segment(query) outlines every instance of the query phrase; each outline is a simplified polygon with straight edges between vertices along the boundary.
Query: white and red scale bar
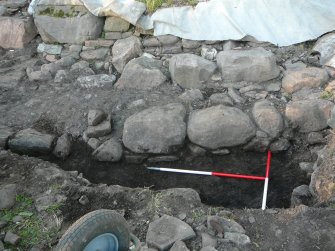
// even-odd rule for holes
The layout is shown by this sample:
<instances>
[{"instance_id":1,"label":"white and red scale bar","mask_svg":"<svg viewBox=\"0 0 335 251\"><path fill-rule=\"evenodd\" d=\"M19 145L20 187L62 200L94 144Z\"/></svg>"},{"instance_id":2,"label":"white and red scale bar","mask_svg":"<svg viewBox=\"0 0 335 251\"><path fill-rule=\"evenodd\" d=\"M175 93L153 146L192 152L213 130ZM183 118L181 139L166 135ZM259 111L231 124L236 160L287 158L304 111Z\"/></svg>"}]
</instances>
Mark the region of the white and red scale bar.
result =
<instances>
[{"instance_id":1,"label":"white and red scale bar","mask_svg":"<svg viewBox=\"0 0 335 251\"><path fill-rule=\"evenodd\" d=\"M266 172L265 176L255 176L251 175L237 174L218 172L198 171L181 169L167 168L151 167L147 167L147 169L152 170L167 172L181 173L188 174L204 175L209 176L225 177L230 178L242 179L255 180L259 180L264 181L264 187L262 205L262 210L265 210L266 206L267 195L268 187L269 175L272 155L270 151L268 151L266 167Z\"/></svg>"}]
</instances>

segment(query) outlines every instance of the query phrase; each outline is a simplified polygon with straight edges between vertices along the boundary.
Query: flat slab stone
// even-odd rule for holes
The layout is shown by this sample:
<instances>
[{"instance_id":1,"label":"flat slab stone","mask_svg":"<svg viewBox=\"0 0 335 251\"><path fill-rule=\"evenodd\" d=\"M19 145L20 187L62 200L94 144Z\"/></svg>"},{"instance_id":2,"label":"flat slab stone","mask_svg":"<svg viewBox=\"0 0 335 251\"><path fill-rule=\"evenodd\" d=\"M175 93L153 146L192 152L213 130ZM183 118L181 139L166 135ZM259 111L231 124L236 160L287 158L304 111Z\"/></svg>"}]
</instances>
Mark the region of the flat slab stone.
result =
<instances>
[{"instance_id":1,"label":"flat slab stone","mask_svg":"<svg viewBox=\"0 0 335 251\"><path fill-rule=\"evenodd\" d=\"M53 135L43 133L39 132L34 129L29 128L18 132L14 137L14 138L9 140L8 145L9 147L12 151L24 154L47 154L51 152L55 138L55 136Z\"/></svg>"},{"instance_id":2,"label":"flat slab stone","mask_svg":"<svg viewBox=\"0 0 335 251\"><path fill-rule=\"evenodd\" d=\"M104 136L105 136L111 133L112 129L111 125L111 121L108 119L95 126L88 126L86 133L87 137L92 138L98 138Z\"/></svg>"},{"instance_id":3,"label":"flat slab stone","mask_svg":"<svg viewBox=\"0 0 335 251\"><path fill-rule=\"evenodd\" d=\"M245 50L232 50L224 51L220 52L217 56L217 63L221 71L223 79L226 81L237 82L245 81L252 82L261 82L273 79L279 76L280 70L276 64L276 60L275 55L271 52L264 49L264 48L259 47Z\"/></svg>"},{"instance_id":4,"label":"flat slab stone","mask_svg":"<svg viewBox=\"0 0 335 251\"><path fill-rule=\"evenodd\" d=\"M192 112L188 123L187 133L190 140L193 143L209 149L215 149L223 147L237 146L245 143L255 135L256 131L255 126L247 114L238 108L221 105L217 105L212 107Z\"/></svg>"},{"instance_id":5,"label":"flat slab stone","mask_svg":"<svg viewBox=\"0 0 335 251\"><path fill-rule=\"evenodd\" d=\"M149 227L146 238L146 241L149 247L153 247L159 250L167 250L177 241L182 241L190 239L196 236L194 231L189 225L182 221L174 217L169 216L165 215L157 220L149 224Z\"/></svg>"},{"instance_id":6,"label":"flat slab stone","mask_svg":"<svg viewBox=\"0 0 335 251\"><path fill-rule=\"evenodd\" d=\"M184 106L178 103L173 103L163 106L156 106L142 111L129 117L125 122L123 132L123 142L126 147L132 151L138 153L160 153L164 154L169 153L177 149L183 144L186 134L186 124L184 121L186 114Z\"/></svg>"},{"instance_id":7,"label":"flat slab stone","mask_svg":"<svg viewBox=\"0 0 335 251\"><path fill-rule=\"evenodd\" d=\"M62 51L62 46L60 45L54 44L50 44L40 43L37 48L37 51L40 53L44 53L44 52L49 54L56 55L60 55Z\"/></svg>"},{"instance_id":8,"label":"flat slab stone","mask_svg":"<svg viewBox=\"0 0 335 251\"><path fill-rule=\"evenodd\" d=\"M328 126L327 122L331 115L331 111L334 106L332 102L325 100L321 100L315 99L317 100L308 100L294 101L287 103L286 110L285 114L288 119L293 125L298 127L300 132L306 132L319 131L324 129Z\"/></svg>"},{"instance_id":9,"label":"flat slab stone","mask_svg":"<svg viewBox=\"0 0 335 251\"><path fill-rule=\"evenodd\" d=\"M77 81L80 87L88 89L93 88L100 88L106 86L113 86L116 80L116 77L113 75L101 74L97 74L99 75L94 75L79 77L78 76Z\"/></svg>"}]
</instances>

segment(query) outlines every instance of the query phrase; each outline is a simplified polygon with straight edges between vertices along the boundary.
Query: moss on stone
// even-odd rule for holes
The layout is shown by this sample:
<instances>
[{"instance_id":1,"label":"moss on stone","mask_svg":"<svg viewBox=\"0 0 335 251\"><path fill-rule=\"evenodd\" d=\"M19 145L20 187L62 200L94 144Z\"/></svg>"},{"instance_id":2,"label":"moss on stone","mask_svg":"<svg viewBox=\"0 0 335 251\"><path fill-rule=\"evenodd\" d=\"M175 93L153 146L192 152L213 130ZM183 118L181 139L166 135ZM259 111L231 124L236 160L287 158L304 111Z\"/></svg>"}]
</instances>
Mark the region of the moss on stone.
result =
<instances>
[{"instance_id":1,"label":"moss on stone","mask_svg":"<svg viewBox=\"0 0 335 251\"><path fill-rule=\"evenodd\" d=\"M40 15L44 15L59 18L76 17L80 12L75 10L75 8L76 7L72 6L70 12L65 12L64 10L60 9L56 9L53 7L48 7L45 9L40 11L39 14Z\"/></svg>"}]
</instances>

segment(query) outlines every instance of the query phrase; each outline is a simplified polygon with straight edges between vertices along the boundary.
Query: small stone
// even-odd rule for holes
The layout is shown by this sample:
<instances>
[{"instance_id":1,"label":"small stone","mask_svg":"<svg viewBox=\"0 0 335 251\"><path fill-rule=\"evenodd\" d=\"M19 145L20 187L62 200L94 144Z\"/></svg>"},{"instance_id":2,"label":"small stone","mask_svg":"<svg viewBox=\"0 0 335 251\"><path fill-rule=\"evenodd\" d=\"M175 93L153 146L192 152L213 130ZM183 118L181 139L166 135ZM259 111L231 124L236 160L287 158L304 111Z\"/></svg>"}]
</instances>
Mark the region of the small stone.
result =
<instances>
[{"instance_id":1,"label":"small stone","mask_svg":"<svg viewBox=\"0 0 335 251\"><path fill-rule=\"evenodd\" d=\"M11 128L5 127L0 126L0 149L5 148L6 148L8 140L14 133L14 132Z\"/></svg>"},{"instance_id":2,"label":"small stone","mask_svg":"<svg viewBox=\"0 0 335 251\"><path fill-rule=\"evenodd\" d=\"M180 158L178 156L172 155L168 155L164 156L160 156L152 157L148 158L147 162L151 163L164 162L171 162L176 161Z\"/></svg>"},{"instance_id":3,"label":"small stone","mask_svg":"<svg viewBox=\"0 0 335 251\"><path fill-rule=\"evenodd\" d=\"M223 49L224 51L231 50L237 47L238 46L236 42L231 40L230 40L226 42L225 42L223 46Z\"/></svg>"},{"instance_id":4,"label":"small stone","mask_svg":"<svg viewBox=\"0 0 335 251\"><path fill-rule=\"evenodd\" d=\"M257 91L264 90L264 87L258 84L252 84L254 85L250 85L240 88L239 91L241 94L252 91Z\"/></svg>"},{"instance_id":5,"label":"small stone","mask_svg":"<svg viewBox=\"0 0 335 251\"><path fill-rule=\"evenodd\" d=\"M3 242L0 240L0 251L4 251L5 249ZM0 8L0 17L1 15L1 6Z\"/></svg>"},{"instance_id":6,"label":"small stone","mask_svg":"<svg viewBox=\"0 0 335 251\"><path fill-rule=\"evenodd\" d=\"M249 223L252 224L256 222L255 218L253 216L249 216L248 219Z\"/></svg>"},{"instance_id":7,"label":"small stone","mask_svg":"<svg viewBox=\"0 0 335 251\"><path fill-rule=\"evenodd\" d=\"M227 149L218 149L220 150L216 150L212 151L212 154L221 156L230 154L230 151Z\"/></svg>"},{"instance_id":8,"label":"small stone","mask_svg":"<svg viewBox=\"0 0 335 251\"><path fill-rule=\"evenodd\" d=\"M106 86L111 86L115 83L116 79L117 78L113 75L101 74L97 74L99 75L95 75L80 77L77 78L77 82L79 83L80 87L89 89L92 88L96 87L99 88Z\"/></svg>"},{"instance_id":9,"label":"small stone","mask_svg":"<svg viewBox=\"0 0 335 251\"><path fill-rule=\"evenodd\" d=\"M126 21L119 17L114 16L110 16L106 18L104 27L104 31L119 32L123 32L128 30L130 26L130 23Z\"/></svg>"},{"instance_id":10,"label":"small stone","mask_svg":"<svg viewBox=\"0 0 335 251\"><path fill-rule=\"evenodd\" d=\"M171 45L176 43L180 40L179 37L171 35L160 35L162 36L157 36L157 38L162 45Z\"/></svg>"},{"instance_id":11,"label":"small stone","mask_svg":"<svg viewBox=\"0 0 335 251\"><path fill-rule=\"evenodd\" d=\"M250 243L251 243L251 241L249 237L247 235L239 233L226 232L224 235L224 239L226 239L238 245L242 245L240 246L246 245Z\"/></svg>"},{"instance_id":12,"label":"small stone","mask_svg":"<svg viewBox=\"0 0 335 251\"><path fill-rule=\"evenodd\" d=\"M279 82L275 82L277 83L272 83L265 85L265 87L266 91L271 92L275 92L280 91L281 87L281 83Z\"/></svg>"},{"instance_id":13,"label":"small stone","mask_svg":"<svg viewBox=\"0 0 335 251\"><path fill-rule=\"evenodd\" d=\"M235 221L231 219L227 219L219 216L208 216L207 219L207 225L210 230L214 230L218 233L224 233L228 232L235 233L239 233L244 234L245 232L244 228L239 224Z\"/></svg>"},{"instance_id":14,"label":"small stone","mask_svg":"<svg viewBox=\"0 0 335 251\"><path fill-rule=\"evenodd\" d=\"M215 60L217 55L217 50L214 48L207 46L203 45L201 49L201 55L204 59L211 60Z\"/></svg>"},{"instance_id":15,"label":"small stone","mask_svg":"<svg viewBox=\"0 0 335 251\"><path fill-rule=\"evenodd\" d=\"M58 139L56 145L53 151L53 153L56 157L64 159L68 156L70 155L72 145L71 138L69 134L66 133L62 135Z\"/></svg>"},{"instance_id":16,"label":"small stone","mask_svg":"<svg viewBox=\"0 0 335 251\"><path fill-rule=\"evenodd\" d=\"M209 246L206 247L204 247L199 250L202 251L216 251L218 250L213 247Z\"/></svg>"},{"instance_id":17,"label":"small stone","mask_svg":"<svg viewBox=\"0 0 335 251\"><path fill-rule=\"evenodd\" d=\"M326 143L324 138L323 137L322 133L318 132L310 132L309 134L308 132L307 139L307 143L311 145L315 144L319 144Z\"/></svg>"},{"instance_id":18,"label":"small stone","mask_svg":"<svg viewBox=\"0 0 335 251\"><path fill-rule=\"evenodd\" d=\"M75 63L71 66L71 70L82 69L87 68L89 67L89 63L86 61L80 60L82 61L79 61Z\"/></svg>"},{"instance_id":19,"label":"small stone","mask_svg":"<svg viewBox=\"0 0 335 251\"><path fill-rule=\"evenodd\" d=\"M19 223L23 222L24 218L21 216L20 215L13 217L12 220L13 223Z\"/></svg>"},{"instance_id":20,"label":"small stone","mask_svg":"<svg viewBox=\"0 0 335 251\"><path fill-rule=\"evenodd\" d=\"M71 56L68 56L64 57L60 59L55 62L58 66L62 67L66 68L64 67L69 67L73 65L76 61L77 60L73 57Z\"/></svg>"},{"instance_id":21,"label":"small stone","mask_svg":"<svg viewBox=\"0 0 335 251\"><path fill-rule=\"evenodd\" d=\"M103 61L95 61L94 64L94 69L99 70L103 69L105 62Z\"/></svg>"},{"instance_id":22,"label":"small stone","mask_svg":"<svg viewBox=\"0 0 335 251\"><path fill-rule=\"evenodd\" d=\"M122 38L122 33L120 32L106 32L105 35L105 39L112 40L118 40Z\"/></svg>"},{"instance_id":23,"label":"small stone","mask_svg":"<svg viewBox=\"0 0 335 251\"><path fill-rule=\"evenodd\" d=\"M200 47L201 45L201 41L192 40L186 39L182 39L182 45L184 49L195 49Z\"/></svg>"},{"instance_id":24,"label":"small stone","mask_svg":"<svg viewBox=\"0 0 335 251\"><path fill-rule=\"evenodd\" d=\"M224 105L233 106L233 101L227 94L223 93L214 93L216 94L212 94L209 98L209 104L212 106L221 104Z\"/></svg>"},{"instance_id":25,"label":"small stone","mask_svg":"<svg viewBox=\"0 0 335 251\"><path fill-rule=\"evenodd\" d=\"M105 136L111 133L112 130L111 125L111 121L108 119L95 126L90 126L87 128L86 133L87 137L92 138L97 138Z\"/></svg>"},{"instance_id":26,"label":"small stone","mask_svg":"<svg viewBox=\"0 0 335 251\"><path fill-rule=\"evenodd\" d=\"M161 45L159 41L156 37L149 37L151 38L147 38L143 40L143 46L146 47L157 47Z\"/></svg>"},{"instance_id":27,"label":"small stone","mask_svg":"<svg viewBox=\"0 0 335 251\"><path fill-rule=\"evenodd\" d=\"M179 215L178 213L178 218L181 220L185 220L187 215L185 214L187 213L180 213Z\"/></svg>"},{"instance_id":28,"label":"small stone","mask_svg":"<svg viewBox=\"0 0 335 251\"><path fill-rule=\"evenodd\" d=\"M89 200L87 196L86 195L82 195L79 199L78 202L82 205L87 205L89 202Z\"/></svg>"},{"instance_id":29,"label":"small stone","mask_svg":"<svg viewBox=\"0 0 335 251\"><path fill-rule=\"evenodd\" d=\"M310 162L301 162L300 161L299 166L302 171L304 171L309 174L313 173L314 169L313 171L313 167L314 163Z\"/></svg>"},{"instance_id":30,"label":"small stone","mask_svg":"<svg viewBox=\"0 0 335 251\"><path fill-rule=\"evenodd\" d=\"M47 55L46 55L45 59L50 62L54 62L58 60L56 56L55 55L51 55L49 54Z\"/></svg>"},{"instance_id":31,"label":"small stone","mask_svg":"<svg viewBox=\"0 0 335 251\"><path fill-rule=\"evenodd\" d=\"M90 148L94 150L98 148L101 143L99 142L101 141L95 138L90 138L87 143Z\"/></svg>"},{"instance_id":32,"label":"small stone","mask_svg":"<svg viewBox=\"0 0 335 251\"><path fill-rule=\"evenodd\" d=\"M291 207L295 207L301 205L309 205L311 202L313 196L312 195L309 189L309 186L307 185L302 185L293 189L293 191L291 195Z\"/></svg>"},{"instance_id":33,"label":"small stone","mask_svg":"<svg viewBox=\"0 0 335 251\"><path fill-rule=\"evenodd\" d=\"M176 44L163 46L161 49L161 53L164 54L177 54L182 53L182 47L181 43L178 43Z\"/></svg>"},{"instance_id":34,"label":"small stone","mask_svg":"<svg viewBox=\"0 0 335 251\"><path fill-rule=\"evenodd\" d=\"M43 73L42 71L35 71L33 72L32 72L28 74L27 74L30 82L31 81L47 81L52 79L52 74L51 76L50 72Z\"/></svg>"},{"instance_id":35,"label":"small stone","mask_svg":"<svg viewBox=\"0 0 335 251\"><path fill-rule=\"evenodd\" d=\"M189 250L185 244L184 242L178 240L178 241L175 242L169 251L189 251Z\"/></svg>"},{"instance_id":36,"label":"small stone","mask_svg":"<svg viewBox=\"0 0 335 251\"><path fill-rule=\"evenodd\" d=\"M126 163L133 164L140 164L144 162L146 160L147 156L141 155L125 155L125 159Z\"/></svg>"},{"instance_id":37,"label":"small stone","mask_svg":"<svg viewBox=\"0 0 335 251\"><path fill-rule=\"evenodd\" d=\"M283 138L279 139L274 142L270 145L270 150L273 152L285 151L288 150L288 149L291 145L289 141L286 139Z\"/></svg>"},{"instance_id":38,"label":"small stone","mask_svg":"<svg viewBox=\"0 0 335 251\"><path fill-rule=\"evenodd\" d=\"M242 104L246 102L246 100L242 97L241 97L239 93L236 89L232 88L228 88L228 94L232 99L235 102L233 103Z\"/></svg>"},{"instance_id":39,"label":"small stone","mask_svg":"<svg viewBox=\"0 0 335 251\"><path fill-rule=\"evenodd\" d=\"M217 245L217 238L214 237L206 233L202 233L201 235L202 239L202 247L206 247L209 246L215 248Z\"/></svg>"},{"instance_id":40,"label":"small stone","mask_svg":"<svg viewBox=\"0 0 335 251\"><path fill-rule=\"evenodd\" d=\"M8 225L8 221L4 219L0 219L0 229L2 229ZM0 239L3 239L1 237L0 235ZM1 247L0 249L1 251Z\"/></svg>"},{"instance_id":41,"label":"small stone","mask_svg":"<svg viewBox=\"0 0 335 251\"><path fill-rule=\"evenodd\" d=\"M128 105L128 109L130 109L139 107L144 106L146 105L146 101L143 99L138 99L140 100L136 100L132 102Z\"/></svg>"},{"instance_id":42,"label":"small stone","mask_svg":"<svg viewBox=\"0 0 335 251\"><path fill-rule=\"evenodd\" d=\"M53 55L60 55L62 50L62 46L60 45L50 44L40 43L37 48L37 52L40 53L45 53Z\"/></svg>"},{"instance_id":43,"label":"small stone","mask_svg":"<svg viewBox=\"0 0 335 251\"><path fill-rule=\"evenodd\" d=\"M188 148L192 154L192 155L197 156L202 156L206 155L206 149L203 148L197 145L190 143L186 146L188 146Z\"/></svg>"},{"instance_id":44,"label":"small stone","mask_svg":"<svg viewBox=\"0 0 335 251\"><path fill-rule=\"evenodd\" d=\"M187 90L177 98L181 99L181 100L186 103L190 103L198 101L200 101L204 100L204 99L203 95L199 89L190 89L192 90Z\"/></svg>"},{"instance_id":45,"label":"small stone","mask_svg":"<svg viewBox=\"0 0 335 251\"><path fill-rule=\"evenodd\" d=\"M129 32L123 32L121 35L122 39L123 39L133 36L133 32L131 31L127 31Z\"/></svg>"},{"instance_id":46,"label":"small stone","mask_svg":"<svg viewBox=\"0 0 335 251\"><path fill-rule=\"evenodd\" d=\"M12 245L16 245L19 242L20 238L19 236L9 231L8 231L5 236L4 241L4 242Z\"/></svg>"},{"instance_id":47,"label":"small stone","mask_svg":"<svg viewBox=\"0 0 335 251\"><path fill-rule=\"evenodd\" d=\"M17 186L14 184L8 184L0 187L0 210L13 208L12 207L14 206L17 193Z\"/></svg>"},{"instance_id":48,"label":"small stone","mask_svg":"<svg viewBox=\"0 0 335 251\"><path fill-rule=\"evenodd\" d=\"M100 47L110 47L114 44L114 40L100 39L96 40L89 40L85 41L85 47L93 47L91 48Z\"/></svg>"},{"instance_id":49,"label":"small stone","mask_svg":"<svg viewBox=\"0 0 335 251\"><path fill-rule=\"evenodd\" d=\"M84 60L102 60L107 56L109 52L109 48L100 48L93 50L89 50L81 52L80 55Z\"/></svg>"},{"instance_id":50,"label":"small stone","mask_svg":"<svg viewBox=\"0 0 335 251\"><path fill-rule=\"evenodd\" d=\"M90 109L88 113L88 125L91 126L95 126L102 122L106 117L106 113L105 115L104 111L97 109Z\"/></svg>"},{"instance_id":51,"label":"small stone","mask_svg":"<svg viewBox=\"0 0 335 251\"><path fill-rule=\"evenodd\" d=\"M68 71L64 70L58 70L56 74L54 80L55 83L61 83L65 82L69 79L69 75Z\"/></svg>"},{"instance_id":52,"label":"small stone","mask_svg":"<svg viewBox=\"0 0 335 251\"><path fill-rule=\"evenodd\" d=\"M290 61L286 61L284 64L284 65L286 69L286 71L297 71L305 69L307 67L304 63L300 61L293 63Z\"/></svg>"},{"instance_id":53,"label":"small stone","mask_svg":"<svg viewBox=\"0 0 335 251\"><path fill-rule=\"evenodd\" d=\"M92 154L95 159L99 161L108 162L115 162L119 161L122 157L123 152L122 145L116 140L112 138L108 140L99 146Z\"/></svg>"}]
</instances>

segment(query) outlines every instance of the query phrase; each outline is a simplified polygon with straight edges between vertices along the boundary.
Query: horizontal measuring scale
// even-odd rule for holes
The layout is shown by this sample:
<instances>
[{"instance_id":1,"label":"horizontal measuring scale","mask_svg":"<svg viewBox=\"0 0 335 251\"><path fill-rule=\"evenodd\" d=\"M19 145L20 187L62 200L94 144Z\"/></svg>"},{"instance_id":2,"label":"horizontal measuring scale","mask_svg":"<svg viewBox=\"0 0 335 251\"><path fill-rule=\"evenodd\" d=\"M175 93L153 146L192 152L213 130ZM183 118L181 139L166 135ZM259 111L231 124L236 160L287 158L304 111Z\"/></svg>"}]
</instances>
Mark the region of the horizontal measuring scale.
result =
<instances>
[{"instance_id":1,"label":"horizontal measuring scale","mask_svg":"<svg viewBox=\"0 0 335 251\"><path fill-rule=\"evenodd\" d=\"M266 168L266 172L265 176L259 176L240 174L236 174L220 172L197 171L193 170L177 169L171 168L149 167L146 168L149 170L167 172L182 173L186 174L203 175L210 176L223 177L240 179L257 180L264 181L264 187L262 205L262 210L265 210L267 197L268 186L269 176L271 161L272 154L269 150L267 156Z\"/></svg>"}]
</instances>

